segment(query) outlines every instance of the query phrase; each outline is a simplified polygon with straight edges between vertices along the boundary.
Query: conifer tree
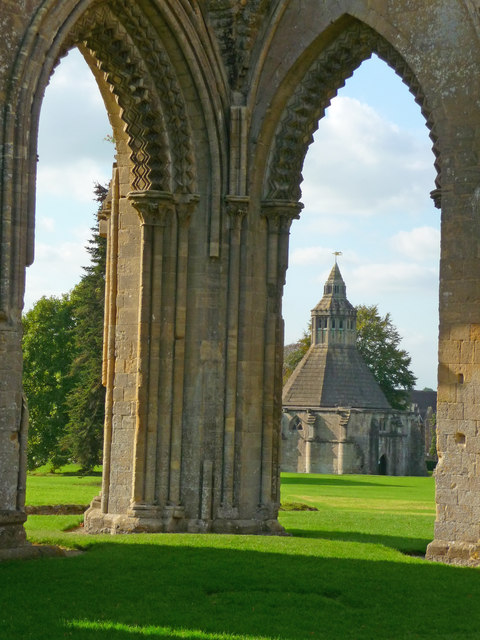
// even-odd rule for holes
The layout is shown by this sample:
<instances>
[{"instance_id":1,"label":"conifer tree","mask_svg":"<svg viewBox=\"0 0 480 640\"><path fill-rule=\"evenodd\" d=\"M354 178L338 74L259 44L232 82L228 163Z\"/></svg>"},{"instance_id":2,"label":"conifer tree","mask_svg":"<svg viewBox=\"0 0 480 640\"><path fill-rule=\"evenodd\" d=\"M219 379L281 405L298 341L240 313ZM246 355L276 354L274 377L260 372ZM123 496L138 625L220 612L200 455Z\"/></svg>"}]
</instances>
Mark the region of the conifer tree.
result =
<instances>
[{"instance_id":1,"label":"conifer tree","mask_svg":"<svg viewBox=\"0 0 480 640\"><path fill-rule=\"evenodd\" d=\"M90 471L95 465L100 463L102 454L105 392L102 382L102 361L106 252L106 240L99 235L98 227L92 229L93 234L87 249L91 258L90 264L85 268L80 282L75 286L70 295L75 325L75 342L77 355L72 364L71 374L76 384L66 397L68 420L63 444L71 451L72 459L80 464L83 472ZM95 188L96 200L102 204L108 190L98 183Z\"/></svg>"}]
</instances>

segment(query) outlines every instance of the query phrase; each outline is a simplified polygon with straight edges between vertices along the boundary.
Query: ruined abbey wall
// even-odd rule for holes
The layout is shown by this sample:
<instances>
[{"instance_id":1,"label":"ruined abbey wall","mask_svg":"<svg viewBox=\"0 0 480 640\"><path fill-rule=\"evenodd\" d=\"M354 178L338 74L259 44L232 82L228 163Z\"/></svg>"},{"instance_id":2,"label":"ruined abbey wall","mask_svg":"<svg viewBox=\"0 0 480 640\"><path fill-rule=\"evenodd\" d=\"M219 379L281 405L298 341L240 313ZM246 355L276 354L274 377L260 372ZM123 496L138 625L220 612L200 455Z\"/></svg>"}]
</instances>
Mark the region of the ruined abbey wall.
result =
<instances>
[{"instance_id":1,"label":"ruined abbey wall","mask_svg":"<svg viewBox=\"0 0 480 640\"><path fill-rule=\"evenodd\" d=\"M479 10L477 0L324 0L247 0L109 0L2 0L0 22L0 547L13 548L23 544L26 414L21 388L20 320L26 267L33 259L37 125L44 90L57 63L70 47L79 46L97 79L115 132L118 152L111 209L104 214L109 250L104 379L108 389L103 491L86 518L91 531L130 530L275 531L279 491L278 453L281 410L282 297L290 224L301 212L301 167L313 133L335 93L363 60L375 52L401 76L418 102L431 135L438 177L432 191L442 217L438 415L437 525L429 557L454 562L476 562L480 536L480 420L476 402L480 389L479 184Z\"/></svg>"}]
</instances>

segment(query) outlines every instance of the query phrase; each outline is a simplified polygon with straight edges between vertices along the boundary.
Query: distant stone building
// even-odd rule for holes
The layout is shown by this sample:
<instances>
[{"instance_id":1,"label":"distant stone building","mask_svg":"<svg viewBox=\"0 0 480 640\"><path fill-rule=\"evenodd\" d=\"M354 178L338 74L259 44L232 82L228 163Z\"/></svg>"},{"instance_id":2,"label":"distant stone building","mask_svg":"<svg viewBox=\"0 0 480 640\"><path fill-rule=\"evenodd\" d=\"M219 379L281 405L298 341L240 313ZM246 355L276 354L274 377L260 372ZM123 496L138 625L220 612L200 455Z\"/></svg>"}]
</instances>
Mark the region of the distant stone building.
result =
<instances>
[{"instance_id":1,"label":"distant stone building","mask_svg":"<svg viewBox=\"0 0 480 640\"><path fill-rule=\"evenodd\" d=\"M432 390L411 390L409 401L411 410L416 412L419 416L423 424L425 436L425 457L427 461L437 462L437 456L431 454L431 450L433 437L436 432L436 418L437 396L437 392Z\"/></svg>"},{"instance_id":2,"label":"distant stone building","mask_svg":"<svg viewBox=\"0 0 480 640\"><path fill-rule=\"evenodd\" d=\"M335 264L325 284L323 298L312 311L312 345L285 385L283 393L282 444L282 471L342 474L351 473L402 475L425 475L423 428L417 413L392 409L381 389L356 348L356 310L346 298L346 287L337 264Z\"/></svg>"}]
</instances>

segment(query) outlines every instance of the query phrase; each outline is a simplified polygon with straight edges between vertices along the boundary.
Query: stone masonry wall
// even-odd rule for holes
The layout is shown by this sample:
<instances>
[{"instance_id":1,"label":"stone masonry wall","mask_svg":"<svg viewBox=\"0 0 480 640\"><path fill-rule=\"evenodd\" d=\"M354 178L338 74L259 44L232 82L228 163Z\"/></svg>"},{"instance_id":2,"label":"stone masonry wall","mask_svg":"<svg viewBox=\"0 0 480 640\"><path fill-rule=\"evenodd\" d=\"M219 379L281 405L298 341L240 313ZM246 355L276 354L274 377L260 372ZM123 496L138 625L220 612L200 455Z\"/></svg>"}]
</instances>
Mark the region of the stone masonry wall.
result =
<instances>
[{"instance_id":1,"label":"stone masonry wall","mask_svg":"<svg viewBox=\"0 0 480 640\"><path fill-rule=\"evenodd\" d=\"M21 544L25 412L21 407L19 319L22 305L25 267L33 260L34 203L37 124L44 90L54 67L69 48L79 44L98 80L118 138L118 211L110 217L110 243L118 231L118 251L112 251L110 302L106 378L109 407L107 468L102 497L92 505L90 521L96 530L164 530L277 531L279 430L281 411L282 292L288 260L288 236L291 223L301 212L301 168L312 136L332 97L363 60L375 52L404 79L422 110L431 136L438 176L433 195L442 215L438 421L437 526L428 557L452 562L477 563L480 533L479 467L480 419L476 408L480 385L480 336L479 113L480 15L475 0L326 0L213 3L179 1L3 0L0 15L0 502L0 533L11 526L21 537L0 538L3 547Z\"/></svg>"}]
</instances>

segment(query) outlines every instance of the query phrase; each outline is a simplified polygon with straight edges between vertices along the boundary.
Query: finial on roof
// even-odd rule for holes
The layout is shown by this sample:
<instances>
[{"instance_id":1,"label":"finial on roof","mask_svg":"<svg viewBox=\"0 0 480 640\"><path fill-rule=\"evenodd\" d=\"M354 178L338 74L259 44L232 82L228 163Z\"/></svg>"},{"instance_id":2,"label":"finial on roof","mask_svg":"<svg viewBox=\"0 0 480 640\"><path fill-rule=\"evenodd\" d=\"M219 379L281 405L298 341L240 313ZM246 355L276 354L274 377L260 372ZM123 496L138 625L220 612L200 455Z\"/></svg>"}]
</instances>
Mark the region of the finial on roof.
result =
<instances>
[{"instance_id":1,"label":"finial on roof","mask_svg":"<svg viewBox=\"0 0 480 640\"><path fill-rule=\"evenodd\" d=\"M342 252L340 251L336 251L332 253L335 257L335 264L337 264L337 257L342 255Z\"/></svg>"}]
</instances>

